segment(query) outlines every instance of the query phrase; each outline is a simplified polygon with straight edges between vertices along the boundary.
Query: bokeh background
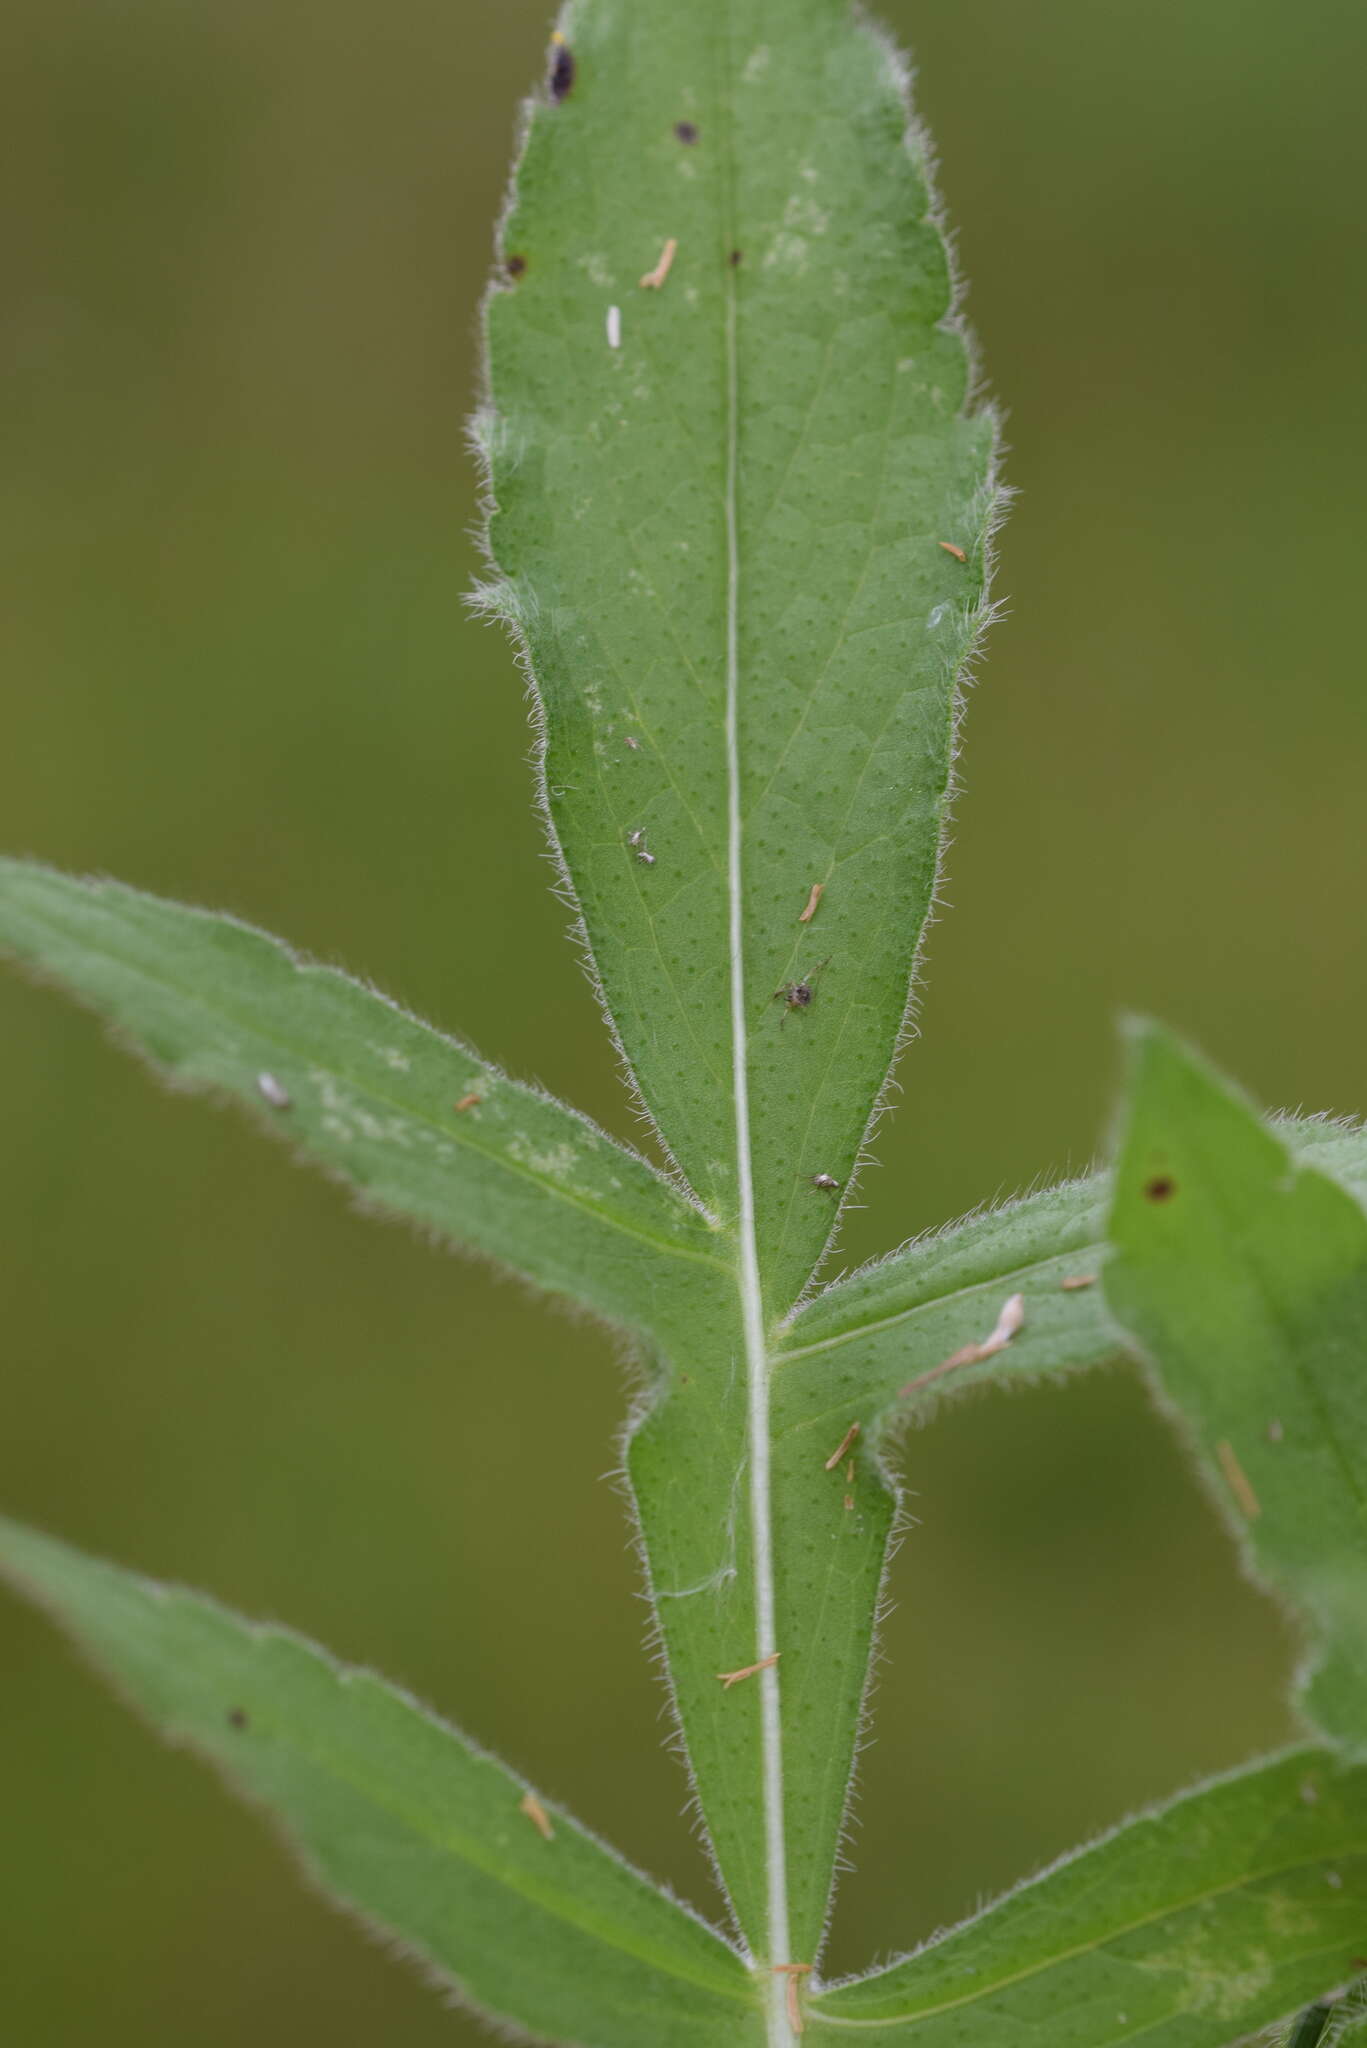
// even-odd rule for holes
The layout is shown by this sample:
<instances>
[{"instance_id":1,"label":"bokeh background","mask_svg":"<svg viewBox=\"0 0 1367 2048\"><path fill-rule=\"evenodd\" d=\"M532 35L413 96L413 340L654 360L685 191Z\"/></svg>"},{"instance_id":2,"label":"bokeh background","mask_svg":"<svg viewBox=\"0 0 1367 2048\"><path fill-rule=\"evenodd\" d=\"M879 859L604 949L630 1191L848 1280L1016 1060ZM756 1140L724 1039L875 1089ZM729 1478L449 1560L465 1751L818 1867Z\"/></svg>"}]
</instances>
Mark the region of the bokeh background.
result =
<instances>
[{"instance_id":1,"label":"bokeh background","mask_svg":"<svg viewBox=\"0 0 1367 2048\"><path fill-rule=\"evenodd\" d=\"M632 1125L549 884L528 802L525 713L508 648L462 613L475 494L461 429L475 379L475 317L520 94L542 67L543 0L10 0L0 23L0 125L13 166L4 179L0 843L243 914L358 972L629 1134ZM1367 951L1359 927L1367 708L1359 655L1367 412L1360 402L1367 14L1353 1L1097 0L885 0L883 12L915 51L991 384L1010 410L1015 507L999 587L1010 600L970 714L947 916L933 939L922 1029L848 1251L856 1256L1091 1156L1111 1113L1116 1010L1139 1005L1187 1029L1268 1104L1367 1108ZM56 996L0 983L0 1501L83 1544L293 1624L405 1681L705 1907L712 1901L641 1647L644 1618L610 1470L624 1391L610 1342L511 1285L360 1217L229 1115L167 1097ZM833 1941L838 1965L906 1944L1137 1804L1285 1737L1289 1633L1237 1573L1228 1540L1129 1376L957 1408L908 1447L918 1526L900 1556L860 1834ZM455 2048L477 2031L299 1887L271 1834L111 1705L44 1626L6 1601L0 1615L0 2032L25 2048L182 2042Z\"/></svg>"}]
</instances>

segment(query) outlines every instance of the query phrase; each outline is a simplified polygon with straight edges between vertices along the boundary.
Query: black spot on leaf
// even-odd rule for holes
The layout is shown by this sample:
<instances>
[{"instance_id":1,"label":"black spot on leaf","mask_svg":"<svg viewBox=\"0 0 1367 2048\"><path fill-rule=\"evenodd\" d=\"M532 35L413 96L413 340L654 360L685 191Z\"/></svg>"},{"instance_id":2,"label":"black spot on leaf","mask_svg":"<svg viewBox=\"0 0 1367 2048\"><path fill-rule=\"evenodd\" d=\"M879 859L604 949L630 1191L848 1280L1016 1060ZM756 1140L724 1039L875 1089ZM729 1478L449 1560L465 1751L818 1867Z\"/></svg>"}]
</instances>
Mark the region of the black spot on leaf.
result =
<instances>
[{"instance_id":1,"label":"black spot on leaf","mask_svg":"<svg viewBox=\"0 0 1367 2048\"><path fill-rule=\"evenodd\" d=\"M562 39L553 43L548 78L548 91L553 104L560 105L569 95L575 82L576 68L573 54Z\"/></svg>"}]
</instances>

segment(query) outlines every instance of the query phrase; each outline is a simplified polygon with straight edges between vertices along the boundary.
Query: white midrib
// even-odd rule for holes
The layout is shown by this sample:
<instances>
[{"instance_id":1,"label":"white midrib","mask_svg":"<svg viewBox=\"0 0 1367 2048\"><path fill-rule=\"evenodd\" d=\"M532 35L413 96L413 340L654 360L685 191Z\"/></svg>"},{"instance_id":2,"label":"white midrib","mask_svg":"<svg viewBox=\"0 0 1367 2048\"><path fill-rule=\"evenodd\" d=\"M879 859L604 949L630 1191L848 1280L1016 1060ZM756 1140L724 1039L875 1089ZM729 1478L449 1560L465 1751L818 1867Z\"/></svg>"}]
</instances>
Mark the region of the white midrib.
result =
<instances>
[{"instance_id":1,"label":"white midrib","mask_svg":"<svg viewBox=\"0 0 1367 2048\"><path fill-rule=\"evenodd\" d=\"M777 1653L770 1474L769 1363L757 1254L748 1090L748 1054L743 945L743 879L739 725L739 632L740 566L737 524L738 415L736 284L733 267L726 275L726 457L725 502L727 562L726 643L726 736L728 805L729 964L738 1205L739 1283L746 1363L749 1494L756 1623L755 1662L762 1664ZM765 1856L769 1986L765 2002L770 2048L793 2048L783 1965L791 1962L787 1886L780 1683L777 1667L770 1663L757 1674L761 1723L762 1812Z\"/></svg>"}]
</instances>

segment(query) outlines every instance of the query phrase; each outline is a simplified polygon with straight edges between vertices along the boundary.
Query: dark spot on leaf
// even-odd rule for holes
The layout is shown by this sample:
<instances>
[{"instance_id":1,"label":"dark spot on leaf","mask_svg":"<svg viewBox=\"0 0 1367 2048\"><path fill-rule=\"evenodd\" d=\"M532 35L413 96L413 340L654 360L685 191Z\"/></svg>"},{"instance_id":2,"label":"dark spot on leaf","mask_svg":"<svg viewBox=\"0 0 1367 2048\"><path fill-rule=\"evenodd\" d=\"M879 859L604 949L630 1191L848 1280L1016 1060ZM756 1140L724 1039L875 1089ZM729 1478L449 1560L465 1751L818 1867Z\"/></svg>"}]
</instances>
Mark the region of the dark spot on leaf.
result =
<instances>
[{"instance_id":1,"label":"dark spot on leaf","mask_svg":"<svg viewBox=\"0 0 1367 2048\"><path fill-rule=\"evenodd\" d=\"M562 40L553 44L548 81L548 92L553 103L559 105L568 97L575 80L575 61L569 48Z\"/></svg>"},{"instance_id":2,"label":"dark spot on leaf","mask_svg":"<svg viewBox=\"0 0 1367 2048\"><path fill-rule=\"evenodd\" d=\"M699 131L693 122L685 120L681 120L675 124L674 134L681 143L688 145L696 143Z\"/></svg>"},{"instance_id":3,"label":"dark spot on leaf","mask_svg":"<svg viewBox=\"0 0 1367 2048\"><path fill-rule=\"evenodd\" d=\"M1153 1202L1166 1202L1176 1193L1176 1183L1169 1177L1160 1175L1155 1177L1146 1183L1144 1193L1146 1199Z\"/></svg>"},{"instance_id":4,"label":"dark spot on leaf","mask_svg":"<svg viewBox=\"0 0 1367 2048\"><path fill-rule=\"evenodd\" d=\"M730 263L732 267L739 267L742 261L742 252L738 249L733 249L730 254Z\"/></svg>"},{"instance_id":5,"label":"dark spot on leaf","mask_svg":"<svg viewBox=\"0 0 1367 2048\"><path fill-rule=\"evenodd\" d=\"M229 1712L227 1718L230 1726L236 1730L244 1730L248 1725L248 1715L242 1707L234 1707Z\"/></svg>"},{"instance_id":6,"label":"dark spot on leaf","mask_svg":"<svg viewBox=\"0 0 1367 2048\"><path fill-rule=\"evenodd\" d=\"M509 256L506 260L506 269L509 276L516 278L524 274L527 268L527 260L523 255L515 254Z\"/></svg>"}]
</instances>

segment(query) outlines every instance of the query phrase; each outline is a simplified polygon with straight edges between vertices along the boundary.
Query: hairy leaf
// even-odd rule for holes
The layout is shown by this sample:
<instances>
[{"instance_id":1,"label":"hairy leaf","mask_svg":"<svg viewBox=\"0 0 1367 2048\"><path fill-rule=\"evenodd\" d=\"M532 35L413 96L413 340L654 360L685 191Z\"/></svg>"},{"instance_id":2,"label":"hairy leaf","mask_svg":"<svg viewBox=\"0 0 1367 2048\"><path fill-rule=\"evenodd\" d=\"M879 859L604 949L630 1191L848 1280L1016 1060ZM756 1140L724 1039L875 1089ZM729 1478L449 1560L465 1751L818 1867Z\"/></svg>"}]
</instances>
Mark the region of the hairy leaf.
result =
<instances>
[{"instance_id":1,"label":"hairy leaf","mask_svg":"<svg viewBox=\"0 0 1367 2048\"><path fill-rule=\"evenodd\" d=\"M749 1171L765 1299L781 1311L802 1286L830 1228L830 1206L811 1201L804 1175L849 1176L896 1041L934 877L949 772L954 686L979 622L993 423L964 413L968 357L952 320L950 270L895 61L841 0L709 0L685 10L657 0L573 0L562 21L573 77L563 97L535 108L501 240L504 286L488 303L493 599L525 640L546 717L547 796L613 1017L645 1099L700 1196L740 1228ZM791 1011L774 991L806 981L812 1004ZM656 288L642 283L672 242L669 273ZM799 919L818 883L825 890L808 924Z\"/></svg>"},{"instance_id":2,"label":"hairy leaf","mask_svg":"<svg viewBox=\"0 0 1367 2048\"><path fill-rule=\"evenodd\" d=\"M544 717L546 802L613 1020L644 1099L698 1196L720 1220L734 1267L735 1318L669 1350L667 1390L632 1440L629 1465L699 1797L741 1927L767 1963L810 1960L820 1939L863 1679L829 1656L832 1633L867 1645L870 1618L846 1601L883 1547L884 1501L839 1523L770 1465L769 1334L821 1256L895 1048L934 881L950 770L956 679L979 629L991 495L992 421L967 411L968 356L952 315L949 265L896 61L842 0L573 1L563 16L547 99L534 108L501 240L502 277L487 306L490 406L480 424L490 489L491 604L521 635ZM781 1984L775 1987L774 2041L788 2038ZM718 1672L764 1667L723 1689Z\"/></svg>"},{"instance_id":3,"label":"hairy leaf","mask_svg":"<svg viewBox=\"0 0 1367 2048\"><path fill-rule=\"evenodd\" d=\"M1299 1164L1247 1104L1177 1039L1151 1025L1132 1028L1132 1092L1109 1229L1116 1251L1105 1272L1110 1310L1153 1366L1192 1438L1216 1496L1239 1529L1254 1566L1310 1618L1319 1649L1306 1695L1306 1707L1322 1729L1360 1753L1367 1749L1367 1214L1341 1187L1311 1166Z\"/></svg>"},{"instance_id":4,"label":"hairy leaf","mask_svg":"<svg viewBox=\"0 0 1367 2048\"><path fill-rule=\"evenodd\" d=\"M585 2048L727 2048L762 2038L762 2018L745 1965L717 1935L511 1772L393 1687L368 1672L338 1665L310 1643L277 1627L252 1626L205 1598L94 1561L52 1539L0 1518L0 1574L48 1611L167 1738L192 1746L256 1802L281 1818L317 1881L346 1906L397 1939L466 2001L540 2039L578 2042Z\"/></svg>"},{"instance_id":5,"label":"hairy leaf","mask_svg":"<svg viewBox=\"0 0 1367 2048\"><path fill-rule=\"evenodd\" d=\"M1100 1174L1029 1197L925 1240L821 1293L794 1319L774 1360L772 1415L776 1496L786 1528L817 1539L818 1570L792 1585L793 1608L781 1613L780 1639L802 1638L815 1616L821 1686L856 1712L871 1651L872 1621L896 1501L884 1478L887 1431L924 1417L937 1402L989 1380L1019 1383L1115 1361L1122 1347L1099 1285L1110 1178ZM1357 1191L1367 1191L1367 1134L1329 1122L1288 1119L1275 1127L1297 1154L1321 1161ZM824 1819L841 1810L845 1765L844 1755L829 1753L810 1762L807 1798ZM1024 1323L1003 1348L977 1360L963 1353L991 1333L1004 1304L1022 1295ZM855 1423L860 1430L833 1471L825 1462Z\"/></svg>"},{"instance_id":6,"label":"hairy leaf","mask_svg":"<svg viewBox=\"0 0 1367 2048\"><path fill-rule=\"evenodd\" d=\"M236 919L188 909L110 882L74 880L35 864L0 858L0 946L63 983L127 1036L179 1085L223 1091L251 1104L260 1119L376 1204L518 1268L542 1285L624 1322L663 1333L690 1316L700 1289L715 1292L724 1275L715 1234L700 1213L644 1162L566 1106L501 1074L470 1051L334 969L302 961L284 945Z\"/></svg>"},{"instance_id":7,"label":"hairy leaf","mask_svg":"<svg viewBox=\"0 0 1367 2048\"><path fill-rule=\"evenodd\" d=\"M900 1404L921 1418L936 1402L983 1383L1037 1378L1105 1362L1123 1347L1100 1286L1113 1177L1102 1171L1005 1204L915 1242L821 1291L787 1324L776 1352L779 1385L794 1408L823 1426L847 1409L869 1426L894 1406L910 1381L925 1381ZM1322 1118L1278 1117L1266 1127L1296 1160L1310 1162L1344 1186L1358 1203L1367 1197L1367 1129ZM990 1331L1004 1301L1016 1292L1024 1295L1024 1323L1007 1346L937 1377L936 1368ZM830 1408L817 1411L812 1398L818 1385L830 1392Z\"/></svg>"},{"instance_id":8,"label":"hairy leaf","mask_svg":"<svg viewBox=\"0 0 1367 2048\"><path fill-rule=\"evenodd\" d=\"M1367 1769L1344 1765L1329 1751L1305 1748L1225 1778L1132 1822L1026 1884L963 1926L886 1969L814 1997L806 2037L812 2043L911 2041L921 2048L1087 2048L1225 2048L1362 1972L1367 1901Z\"/></svg>"},{"instance_id":9,"label":"hairy leaf","mask_svg":"<svg viewBox=\"0 0 1367 2048\"><path fill-rule=\"evenodd\" d=\"M1286 2038L1286 2048L1318 2048L1325 2041L1328 2028L1334 2016L1332 2005L1318 2002L1298 2017Z\"/></svg>"}]
</instances>

